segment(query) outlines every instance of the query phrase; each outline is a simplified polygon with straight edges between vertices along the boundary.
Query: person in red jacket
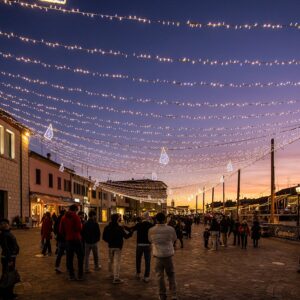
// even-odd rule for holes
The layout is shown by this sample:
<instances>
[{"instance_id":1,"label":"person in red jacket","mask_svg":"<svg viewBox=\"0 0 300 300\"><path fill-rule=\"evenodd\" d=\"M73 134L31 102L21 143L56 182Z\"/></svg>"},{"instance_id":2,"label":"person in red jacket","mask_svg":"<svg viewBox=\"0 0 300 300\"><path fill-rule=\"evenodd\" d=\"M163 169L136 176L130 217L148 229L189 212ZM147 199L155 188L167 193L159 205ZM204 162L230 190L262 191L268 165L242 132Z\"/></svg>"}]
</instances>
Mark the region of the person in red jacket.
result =
<instances>
[{"instance_id":1,"label":"person in red jacket","mask_svg":"<svg viewBox=\"0 0 300 300\"><path fill-rule=\"evenodd\" d=\"M247 249L247 239L250 234L250 230L246 220L243 220L239 228L240 235L241 239L241 243L242 249Z\"/></svg>"},{"instance_id":2,"label":"person in red jacket","mask_svg":"<svg viewBox=\"0 0 300 300\"><path fill-rule=\"evenodd\" d=\"M71 205L68 212L61 219L59 231L62 236L64 236L66 243L66 252L67 266L69 274L69 280L76 280L73 263L74 254L76 254L78 262L78 280L83 280L83 257L84 257L81 238L81 234L82 226L80 218L76 213L78 209L76 205Z\"/></svg>"},{"instance_id":3,"label":"person in red jacket","mask_svg":"<svg viewBox=\"0 0 300 300\"><path fill-rule=\"evenodd\" d=\"M42 222L41 235L42 240L45 241L43 246L42 253L45 257L46 255L47 250L48 252L49 257L52 253L51 246L51 242L53 228L52 227L53 223L52 221L50 212L46 212L45 218L44 218Z\"/></svg>"}]
</instances>

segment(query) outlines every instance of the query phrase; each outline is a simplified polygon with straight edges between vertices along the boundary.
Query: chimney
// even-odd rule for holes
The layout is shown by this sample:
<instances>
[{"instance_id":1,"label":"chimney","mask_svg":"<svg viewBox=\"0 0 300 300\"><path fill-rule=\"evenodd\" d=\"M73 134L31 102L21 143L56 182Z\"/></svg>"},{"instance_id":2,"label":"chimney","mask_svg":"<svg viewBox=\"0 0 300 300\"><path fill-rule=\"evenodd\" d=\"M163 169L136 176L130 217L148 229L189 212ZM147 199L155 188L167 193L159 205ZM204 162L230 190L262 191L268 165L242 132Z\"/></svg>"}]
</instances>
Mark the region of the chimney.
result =
<instances>
[{"instance_id":1,"label":"chimney","mask_svg":"<svg viewBox=\"0 0 300 300\"><path fill-rule=\"evenodd\" d=\"M47 159L49 159L50 161L51 157L51 153L47 153Z\"/></svg>"}]
</instances>

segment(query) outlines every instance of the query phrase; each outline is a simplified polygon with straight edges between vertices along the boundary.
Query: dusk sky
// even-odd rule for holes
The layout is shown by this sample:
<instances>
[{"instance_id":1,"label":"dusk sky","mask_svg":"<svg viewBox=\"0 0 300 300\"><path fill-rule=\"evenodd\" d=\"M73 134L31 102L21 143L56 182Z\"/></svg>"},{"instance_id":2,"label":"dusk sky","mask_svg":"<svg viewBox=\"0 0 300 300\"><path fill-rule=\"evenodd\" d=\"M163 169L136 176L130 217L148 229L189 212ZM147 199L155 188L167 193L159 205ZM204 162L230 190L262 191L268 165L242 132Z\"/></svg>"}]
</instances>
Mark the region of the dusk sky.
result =
<instances>
[{"instance_id":1,"label":"dusk sky","mask_svg":"<svg viewBox=\"0 0 300 300\"><path fill-rule=\"evenodd\" d=\"M296 0L238 0L183 1L91 0L68 0L65 9L114 16L135 16L148 19L151 23L96 16L92 18L85 15L19 6L18 1L0 1L0 107L31 128L36 133L31 139L31 149L45 154L51 151L55 160L75 169L78 173L100 181L151 178L153 173L168 185L175 203L194 205L194 198L199 189L216 186L216 200L221 200L220 176L225 176L226 199L236 200L236 171L241 168L241 197L257 197L270 194L270 139L275 138L276 155L276 190L300 183L299 167L300 163L300 99L299 95L300 83L300 30L291 24L299 21L300 2ZM188 20L202 24L225 22L231 28L191 28L185 24ZM50 123L54 129L53 141L42 140L43 135ZM162 146L165 148L170 160L166 166L159 163ZM257 29L234 29L235 25L244 25L258 23ZM180 26L163 26L162 21L180 22ZM263 24L284 25L278 29L263 28ZM22 0L45 7L50 5L44 2ZM60 47L46 46L46 42L59 43ZM232 161L233 171L227 172L228 161ZM164 62L157 60L156 56L169 60ZM212 65L204 60L218 61ZM206 200L212 200L209 191ZM243 63L232 63L236 60Z\"/></svg>"}]
</instances>

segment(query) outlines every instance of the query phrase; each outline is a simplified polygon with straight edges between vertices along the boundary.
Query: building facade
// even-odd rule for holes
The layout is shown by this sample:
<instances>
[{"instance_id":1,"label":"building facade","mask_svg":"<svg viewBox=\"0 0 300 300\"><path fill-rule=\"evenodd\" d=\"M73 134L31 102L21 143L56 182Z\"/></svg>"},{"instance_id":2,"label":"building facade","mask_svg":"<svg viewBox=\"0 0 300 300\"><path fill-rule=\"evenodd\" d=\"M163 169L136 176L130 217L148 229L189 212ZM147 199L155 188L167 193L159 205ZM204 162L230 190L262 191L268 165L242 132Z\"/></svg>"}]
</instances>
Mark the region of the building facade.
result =
<instances>
[{"instance_id":1,"label":"building facade","mask_svg":"<svg viewBox=\"0 0 300 300\"><path fill-rule=\"evenodd\" d=\"M8 218L11 222L17 216L21 218L24 222L28 222L30 213L29 206L29 158L28 158L30 130L18 122L10 115L4 111L0 110L0 190L0 218Z\"/></svg>"},{"instance_id":2,"label":"building facade","mask_svg":"<svg viewBox=\"0 0 300 300\"><path fill-rule=\"evenodd\" d=\"M48 152L47 157L45 157L35 152L31 151L29 155L30 175L30 209L33 222L40 222L44 213L49 212L58 214L61 209L65 209L72 204L75 203L71 191L72 186L71 185L72 178L74 171L65 167L63 172L60 171L60 165L51 159L51 156Z\"/></svg>"}]
</instances>

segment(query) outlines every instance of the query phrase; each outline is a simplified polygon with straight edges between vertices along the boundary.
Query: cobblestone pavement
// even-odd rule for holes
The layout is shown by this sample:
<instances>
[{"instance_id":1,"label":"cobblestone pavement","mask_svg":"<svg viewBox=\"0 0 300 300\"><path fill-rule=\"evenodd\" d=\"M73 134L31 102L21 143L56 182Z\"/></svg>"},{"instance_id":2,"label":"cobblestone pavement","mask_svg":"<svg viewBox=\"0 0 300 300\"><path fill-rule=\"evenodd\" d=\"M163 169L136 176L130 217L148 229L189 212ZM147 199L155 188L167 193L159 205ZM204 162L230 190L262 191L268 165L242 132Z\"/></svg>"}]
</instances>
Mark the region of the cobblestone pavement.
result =
<instances>
[{"instance_id":1,"label":"cobblestone pavement","mask_svg":"<svg viewBox=\"0 0 300 300\"><path fill-rule=\"evenodd\" d=\"M234 246L222 247L218 252L204 250L201 233L204 226L193 226L192 240L184 240L184 248L175 250L175 264L178 287L178 293L179 299L273 299L300 299L300 276L297 272L298 255L300 254L300 244L276 239L261 239L259 248L254 249L250 243L246 251ZM136 240L135 236L129 240L125 241L122 258L121 277L126 281L120 285L113 285L108 277L107 256L107 245L101 240L100 250L102 270L88 274L82 282L68 282L66 272L57 275L54 271L54 264L55 256L47 257L38 257L40 236L38 228L25 231L19 230L14 231L21 247L21 251L17 261L17 267L21 275L22 282L16 286L15 291L20 295L19 299L65 299L69 300L82 299L142 299L146 300L157 299L157 287L153 270L151 274L151 280L148 284L135 279L135 246ZM65 268L65 258L63 258L62 267Z\"/></svg>"}]
</instances>

